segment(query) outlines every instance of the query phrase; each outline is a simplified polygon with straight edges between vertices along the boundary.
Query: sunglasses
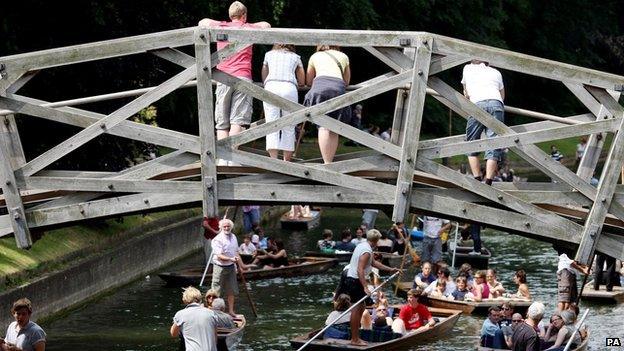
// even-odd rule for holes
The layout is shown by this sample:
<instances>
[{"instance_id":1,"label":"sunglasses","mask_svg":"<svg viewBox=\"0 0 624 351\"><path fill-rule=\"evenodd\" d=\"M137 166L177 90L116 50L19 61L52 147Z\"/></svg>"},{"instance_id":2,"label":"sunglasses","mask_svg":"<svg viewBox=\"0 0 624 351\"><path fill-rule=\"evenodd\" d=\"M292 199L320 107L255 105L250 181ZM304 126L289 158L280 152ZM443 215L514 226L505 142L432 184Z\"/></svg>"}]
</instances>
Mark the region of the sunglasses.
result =
<instances>
[{"instance_id":1,"label":"sunglasses","mask_svg":"<svg viewBox=\"0 0 624 351\"><path fill-rule=\"evenodd\" d=\"M523 321L524 320L512 320L512 323L519 323Z\"/></svg>"},{"instance_id":2,"label":"sunglasses","mask_svg":"<svg viewBox=\"0 0 624 351\"><path fill-rule=\"evenodd\" d=\"M506 307L502 307L504 308L500 308L505 311L511 310L511 308Z\"/></svg>"},{"instance_id":3,"label":"sunglasses","mask_svg":"<svg viewBox=\"0 0 624 351\"><path fill-rule=\"evenodd\" d=\"M384 311L382 312L388 311L384 308L380 308L382 309L377 309L377 311Z\"/></svg>"}]
</instances>

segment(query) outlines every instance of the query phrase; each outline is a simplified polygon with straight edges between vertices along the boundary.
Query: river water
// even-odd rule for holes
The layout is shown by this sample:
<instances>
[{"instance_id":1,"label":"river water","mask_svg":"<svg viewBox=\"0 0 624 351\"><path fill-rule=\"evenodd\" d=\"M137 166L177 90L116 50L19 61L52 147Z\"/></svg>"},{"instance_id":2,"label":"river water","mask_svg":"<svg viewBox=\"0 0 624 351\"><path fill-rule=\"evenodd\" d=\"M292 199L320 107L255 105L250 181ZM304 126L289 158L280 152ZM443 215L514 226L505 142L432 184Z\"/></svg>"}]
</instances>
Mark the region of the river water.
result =
<instances>
[{"instance_id":1,"label":"river water","mask_svg":"<svg viewBox=\"0 0 624 351\"><path fill-rule=\"evenodd\" d=\"M169 337L168 333L174 313L181 308L181 289L168 287L153 273L43 324L48 336L47 350L178 350L177 341ZM289 339L322 325L331 308L331 294L339 278L340 268L336 266L325 274L285 279L279 278L249 283L260 317L254 318L241 290L241 295L237 302L237 312L247 315L248 323L240 350L290 350ZM549 244L517 236L486 230L484 234L484 245L491 249L493 256L489 264L499 272L499 278L508 289L516 291L511 278L516 269L523 268L527 273L529 286L535 299L544 302L547 308L547 319L556 306L556 275L557 255ZM360 211L348 209L324 209L321 227L309 232L288 232L270 228L266 232L286 240L288 252L292 255L299 254L315 247L316 242L320 237L321 228L333 228L336 238L342 227L354 227L360 222ZM587 320L591 333L590 350L605 350L605 337L618 337L624 341L624 305L602 305L581 303L581 314L588 307L591 311ZM465 350L474 349L484 317L475 317L462 315L451 333L443 336L436 342L413 346L410 350ZM198 254L161 269L165 271L202 263L203 257ZM391 223L381 214L376 225L385 228ZM391 289L386 288L391 302L403 302L392 296Z\"/></svg>"}]
</instances>

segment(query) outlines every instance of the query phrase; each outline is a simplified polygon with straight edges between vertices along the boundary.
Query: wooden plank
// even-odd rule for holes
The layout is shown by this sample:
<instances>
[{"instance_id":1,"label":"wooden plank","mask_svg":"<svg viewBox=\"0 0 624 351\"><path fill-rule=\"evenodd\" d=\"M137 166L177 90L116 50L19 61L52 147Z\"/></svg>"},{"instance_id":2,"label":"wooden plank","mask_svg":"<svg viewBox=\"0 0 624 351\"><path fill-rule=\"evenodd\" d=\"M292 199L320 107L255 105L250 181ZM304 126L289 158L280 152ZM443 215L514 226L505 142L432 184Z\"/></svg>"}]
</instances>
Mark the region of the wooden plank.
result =
<instances>
[{"instance_id":1,"label":"wooden plank","mask_svg":"<svg viewBox=\"0 0 624 351\"><path fill-rule=\"evenodd\" d=\"M18 248L27 249L32 246L32 240L29 228L25 219L25 213L23 204L20 195L20 193L10 160L10 155L5 147L4 143L0 143L0 184L7 206L7 211L11 229L15 236L16 243Z\"/></svg>"},{"instance_id":2,"label":"wooden plank","mask_svg":"<svg viewBox=\"0 0 624 351\"><path fill-rule=\"evenodd\" d=\"M201 190L201 186L198 182L186 181L135 180L111 179L74 178L33 176L31 177L25 177L22 181L18 181L18 185L30 190L47 188L51 189L69 191L85 191L107 193L121 192L122 193L160 193L185 194L197 192Z\"/></svg>"},{"instance_id":3,"label":"wooden plank","mask_svg":"<svg viewBox=\"0 0 624 351\"><path fill-rule=\"evenodd\" d=\"M422 42L417 46L415 55L411 85L410 94L407 100L407 107L404 130L401 142L402 150L399 161L399 171L398 171L392 218L392 222L404 222L409 210L411 190L416 162L424 107L431 55L430 48L432 44L431 39L425 37Z\"/></svg>"},{"instance_id":4,"label":"wooden plank","mask_svg":"<svg viewBox=\"0 0 624 351\"><path fill-rule=\"evenodd\" d=\"M23 150L19 133L14 115L11 114L0 117L0 144L2 144L7 152L7 156L12 168L15 169L26 163L25 155Z\"/></svg>"},{"instance_id":5,"label":"wooden plank","mask_svg":"<svg viewBox=\"0 0 624 351\"><path fill-rule=\"evenodd\" d=\"M321 43L328 45L335 45L345 47L359 47L372 46L395 47L403 47L400 41L406 39L413 43L418 42L422 32L386 31L360 30L339 30L317 29L283 28L275 28L256 30L250 35L248 29L220 28L210 28L211 39L215 42L216 35L226 34L229 42L235 42L259 44L272 45L277 42L284 43L295 43L299 46L315 46Z\"/></svg>"},{"instance_id":6,"label":"wooden plank","mask_svg":"<svg viewBox=\"0 0 624 351\"><path fill-rule=\"evenodd\" d=\"M47 102L16 95L10 95L7 97L0 97L0 107L5 108L21 113L57 122L85 128L98 122L107 116L106 115L79 109L66 107L57 109L43 106L40 106ZM191 152L199 153L199 138L193 135L135 122L124 120L116 126L111 129L107 129L105 133L130 139L159 145Z\"/></svg>"},{"instance_id":7,"label":"wooden plank","mask_svg":"<svg viewBox=\"0 0 624 351\"><path fill-rule=\"evenodd\" d=\"M596 196L583 230L582 237L576 255L575 259L580 262L587 265L591 264L597 243L600 238L605 218L611 205L613 196L624 159L624 134L621 132L616 132L614 136L607 159L603 168L602 175L599 182ZM616 117L621 122L618 131L624 131L624 109L606 91L592 87L587 87L588 91Z\"/></svg>"},{"instance_id":8,"label":"wooden plank","mask_svg":"<svg viewBox=\"0 0 624 351\"><path fill-rule=\"evenodd\" d=\"M431 66L430 64L429 74L432 75L436 74L455 67L463 64L469 62L472 58L462 55L447 55L445 56L437 57L431 60Z\"/></svg>"},{"instance_id":9,"label":"wooden plank","mask_svg":"<svg viewBox=\"0 0 624 351\"><path fill-rule=\"evenodd\" d=\"M479 152L494 148L501 148L512 147L519 142L524 145L585 135L591 133L614 132L619 125L619 121L612 119L573 125L560 126L534 131L502 135L490 139L484 140L464 141L452 144L446 144L439 146L432 142L426 145L433 146L428 148L420 150L420 155L427 158L440 158L469 153L470 152Z\"/></svg>"},{"instance_id":10,"label":"wooden plank","mask_svg":"<svg viewBox=\"0 0 624 351\"><path fill-rule=\"evenodd\" d=\"M362 197L366 197L367 193L380 194L390 191L394 191L394 186L382 183L350 176L316 167L311 167L298 164L256 155L250 153L221 146L217 146L217 152L225 158L243 164L266 169L304 179L317 181L323 183L336 185L362 191Z\"/></svg>"},{"instance_id":11,"label":"wooden plank","mask_svg":"<svg viewBox=\"0 0 624 351\"><path fill-rule=\"evenodd\" d=\"M497 204L514 210L532 217L551 226L551 231L562 236L573 233L580 234L582 227L579 225L540 208L504 192L478 181L471 177L467 176L449 168L429 160L419 160L417 165L419 169L441 177L462 187Z\"/></svg>"},{"instance_id":12,"label":"wooden plank","mask_svg":"<svg viewBox=\"0 0 624 351\"><path fill-rule=\"evenodd\" d=\"M489 62L491 66L497 67L553 80L571 82L579 84L585 84L610 89L622 84L624 77L617 75L545 59L537 57L479 44L438 35L433 35L434 39L434 43L433 52L446 55L450 54L453 55L459 54Z\"/></svg>"},{"instance_id":13,"label":"wooden plank","mask_svg":"<svg viewBox=\"0 0 624 351\"><path fill-rule=\"evenodd\" d=\"M392 69L398 72L402 72L402 67L389 58L389 57L380 51L380 48L378 48L370 46L365 46L364 49Z\"/></svg>"},{"instance_id":14,"label":"wooden plank","mask_svg":"<svg viewBox=\"0 0 624 351\"><path fill-rule=\"evenodd\" d=\"M409 89L398 89L395 103L395 107L393 116L393 120L391 132L391 137L390 142L393 144L398 145L403 138L405 118L407 110L406 105L407 98L409 95ZM405 55L411 59L414 59L416 51L415 48L405 48L404 51ZM406 70L413 66L410 65L402 68Z\"/></svg>"},{"instance_id":15,"label":"wooden plank","mask_svg":"<svg viewBox=\"0 0 624 351\"><path fill-rule=\"evenodd\" d=\"M15 75L12 71L19 69L26 71L95 60L117 57L140 53L161 48L185 46L193 43L193 37L194 27L185 28L123 38L70 46L21 54L0 57L0 62L5 63L10 79Z\"/></svg>"},{"instance_id":16,"label":"wooden plank","mask_svg":"<svg viewBox=\"0 0 624 351\"><path fill-rule=\"evenodd\" d=\"M147 106L165 96L176 89L181 85L194 78L196 74L195 66L185 70L161 84L158 88L145 94L134 100L97 122L32 160L22 167L20 169L24 176L30 176L81 146L99 135L103 134L106 129L110 129Z\"/></svg>"},{"instance_id":17,"label":"wooden plank","mask_svg":"<svg viewBox=\"0 0 624 351\"><path fill-rule=\"evenodd\" d=\"M218 201L217 180L215 134L212 86L212 70L210 44L210 35L207 28L203 27L199 27L195 32L194 36L197 78L197 89L198 109L199 131L201 150L200 157L201 166L202 198L203 215L210 218L218 216Z\"/></svg>"}]
</instances>

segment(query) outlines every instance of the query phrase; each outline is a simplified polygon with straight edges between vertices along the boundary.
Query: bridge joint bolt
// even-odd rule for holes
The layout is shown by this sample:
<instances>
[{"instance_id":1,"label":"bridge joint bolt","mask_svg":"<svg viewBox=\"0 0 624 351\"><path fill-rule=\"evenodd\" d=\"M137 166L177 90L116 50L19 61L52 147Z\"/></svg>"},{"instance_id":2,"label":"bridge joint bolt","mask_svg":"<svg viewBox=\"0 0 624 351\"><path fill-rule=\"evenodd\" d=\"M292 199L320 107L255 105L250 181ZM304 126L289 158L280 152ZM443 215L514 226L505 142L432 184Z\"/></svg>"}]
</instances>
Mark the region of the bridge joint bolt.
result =
<instances>
[{"instance_id":1,"label":"bridge joint bolt","mask_svg":"<svg viewBox=\"0 0 624 351\"><path fill-rule=\"evenodd\" d=\"M305 172L304 170L304 175L309 176L310 174L310 173L307 169Z\"/></svg>"},{"instance_id":2,"label":"bridge joint bolt","mask_svg":"<svg viewBox=\"0 0 624 351\"><path fill-rule=\"evenodd\" d=\"M113 190L114 186L113 184L109 184L108 187L110 190Z\"/></svg>"}]
</instances>

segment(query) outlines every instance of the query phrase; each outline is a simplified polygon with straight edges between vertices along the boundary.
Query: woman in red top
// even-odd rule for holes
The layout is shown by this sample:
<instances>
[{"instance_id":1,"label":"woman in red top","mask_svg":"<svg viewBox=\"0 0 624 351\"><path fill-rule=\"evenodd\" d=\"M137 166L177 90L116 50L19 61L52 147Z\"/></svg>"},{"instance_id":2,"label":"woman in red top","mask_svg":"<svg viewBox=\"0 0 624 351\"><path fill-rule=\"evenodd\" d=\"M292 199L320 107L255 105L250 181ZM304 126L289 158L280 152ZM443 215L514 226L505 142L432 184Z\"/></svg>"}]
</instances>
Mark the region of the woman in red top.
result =
<instances>
[{"instance_id":1,"label":"woman in red top","mask_svg":"<svg viewBox=\"0 0 624 351\"><path fill-rule=\"evenodd\" d=\"M407 294L407 304L402 307L400 311L399 316L393 323L392 328L395 333L405 334L409 331L417 329L424 326L428 328L435 326L435 321L426 306L419 303L418 300L423 291L419 288L410 290Z\"/></svg>"},{"instance_id":2,"label":"woman in red top","mask_svg":"<svg viewBox=\"0 0 624 351\"><path fill-rule=\"evenodd\" d=\"M489 299L490 295L489 287L485 279L485 273L482 271L477 271L474 277L475 279L474 286L471 292L472 292L474 301L480 302L484 299Z\"/></svg>"}]
</instances>

